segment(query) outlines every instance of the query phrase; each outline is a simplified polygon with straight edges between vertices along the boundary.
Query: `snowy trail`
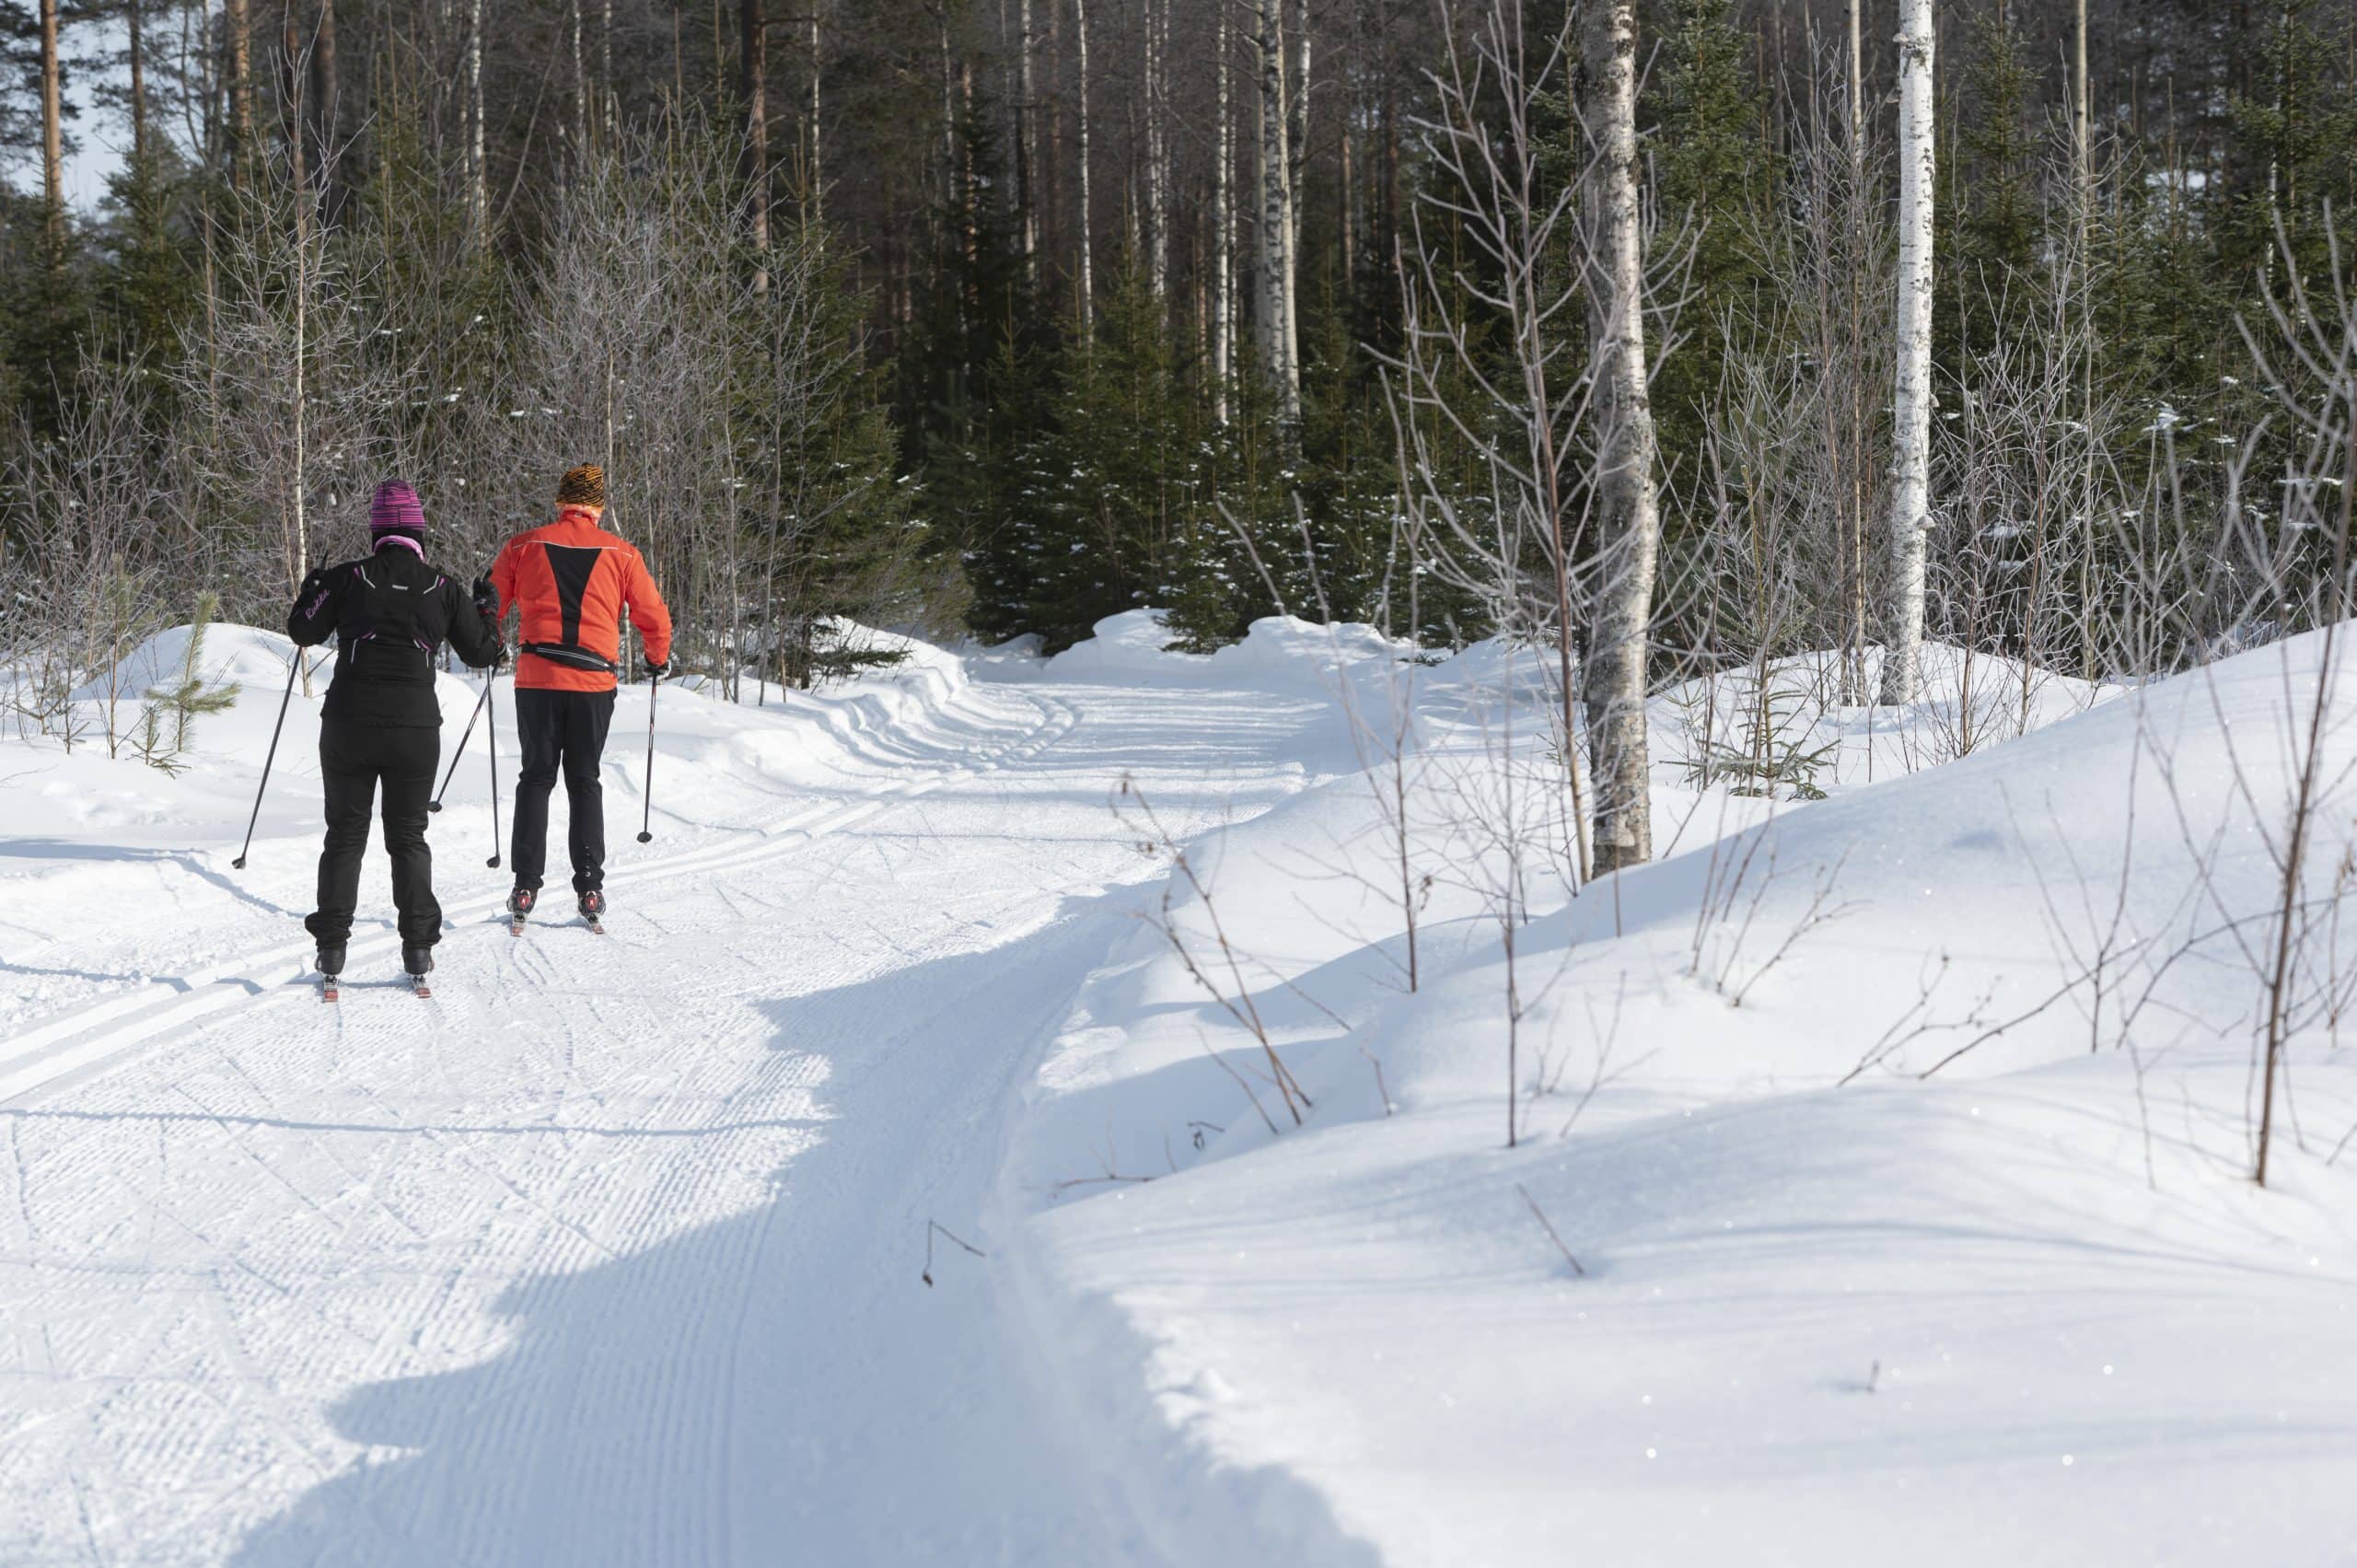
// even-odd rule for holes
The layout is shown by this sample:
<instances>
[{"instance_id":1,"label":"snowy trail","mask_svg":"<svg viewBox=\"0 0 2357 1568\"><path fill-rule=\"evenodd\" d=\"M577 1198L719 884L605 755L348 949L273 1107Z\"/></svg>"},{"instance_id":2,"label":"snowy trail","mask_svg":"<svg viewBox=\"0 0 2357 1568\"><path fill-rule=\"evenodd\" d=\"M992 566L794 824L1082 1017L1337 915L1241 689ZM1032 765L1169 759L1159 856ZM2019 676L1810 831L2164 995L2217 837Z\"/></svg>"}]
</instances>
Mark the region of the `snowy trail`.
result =
<instances>
[{"instance_id":1,"label":"snowy trail","mask_svg":"<svg viewBox=\"0 0 2357 1568\"><path fill-rule=\"evenodd\" d=\"M1262 693L981 686L965 695L1000 738L965 763L879 746L865 792L819 802L784 793L758 833L703 832L663 860L623 861L608 938L552 921L512 941L493 913L499 889L458 854L445 858L451 919L431 1004L404 994L385 937L355 943L343 1003L331 1011L289 977L301 939L227 890L196 894L204 932L167 981L99 996L0 1047L0 1557L11 1562L1155 1562L1170 1527L1135 1519L1046 1408L993 1264L939 1246L930 1291L919 1280L927 1219L987 1247L987 1204L1026 1070L1135 900L1100 894L1152 874L1106 809L1115 782L1134 772L1167 817L1199 827L1259 811L1312 779L1301 761L1321 705ZM1184 745L1169 745L1171 704L1185 703Z\"/></svg>"}]
</instances>

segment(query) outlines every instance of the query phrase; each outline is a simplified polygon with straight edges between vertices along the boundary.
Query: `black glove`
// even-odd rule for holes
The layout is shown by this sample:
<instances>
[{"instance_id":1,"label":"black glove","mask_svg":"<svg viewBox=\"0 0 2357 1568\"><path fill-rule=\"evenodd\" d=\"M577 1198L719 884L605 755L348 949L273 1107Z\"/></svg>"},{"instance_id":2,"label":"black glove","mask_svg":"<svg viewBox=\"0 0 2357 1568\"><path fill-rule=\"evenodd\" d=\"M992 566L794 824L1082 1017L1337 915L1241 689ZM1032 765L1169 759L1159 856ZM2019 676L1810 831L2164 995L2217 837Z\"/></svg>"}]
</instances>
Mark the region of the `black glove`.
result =
<instances>
[{"instance_id":1,"label":"black glove","mask_svg":"<svg viewBox=\"0 0 2357 1568\"><path fill-rule=\"evenodd\" d=\"M646 662L646 669L651 679L658 681L666 678L669 674L670 667L668 661L656 661L651 659Z\"/></svg>"},{"instance_id":2,"label":"black glove","mask_svg":"<svg viewBox=\"0 0 2357 1568\"><path fill-rule=\"evenodd\" d=\"M474 610L488 621L495 621L498 618L499 604L496 589L488 578L479 578L471 587L471 598Z\"/></svg>"},{"instance_id":3,"label":"black glove","mask_svg":"<svg viewBox=\"0 0 2357 1568\"><path fill-rule=\"evenodd\" d=\"M297 601L308 601L326 585L328 569L323 565L312 569L303 580L298 589Z\"/></svg>"}]
</instances>

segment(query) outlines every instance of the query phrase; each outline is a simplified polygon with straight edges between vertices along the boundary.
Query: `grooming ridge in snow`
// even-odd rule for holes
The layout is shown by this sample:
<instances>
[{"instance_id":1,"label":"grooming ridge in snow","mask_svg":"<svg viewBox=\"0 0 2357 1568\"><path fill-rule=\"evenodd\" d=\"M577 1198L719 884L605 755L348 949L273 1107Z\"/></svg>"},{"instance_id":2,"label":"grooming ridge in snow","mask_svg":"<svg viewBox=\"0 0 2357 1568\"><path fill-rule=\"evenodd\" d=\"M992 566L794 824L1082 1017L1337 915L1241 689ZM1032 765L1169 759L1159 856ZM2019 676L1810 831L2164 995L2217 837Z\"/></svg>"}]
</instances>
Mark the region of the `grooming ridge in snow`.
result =
<instances>
[{"instance_id":1,"label":"grooming ridge in snow","mask_svg":"<svg viewBox=\"0 0 2357 1568\"><path fill-rule=\"evenodd\" d=\"M621 693L607 760L612 935L594 941L561 915L507 935L480 730L431 829L448 926L429 1004L398 989L386 870L372 853L343 1002L324 1008L306 979L321 682L296 689L248 871L229 871L287 674L283 637L216 626L204 662L241 690L173 779L95 746L0 739L0 1111L9 1151L0 1215L0 1562L303 1563L1401 1564L2357 1561L2357 1157L2329 1157L2357 1117L2357 1061L2320 1025L2293 1040L2293 1118L2266 1192L2247 1182L2251 971L2219 931L2270 908L2288 715L2321 673L2314 637L2127 693L1928 648L1926 700L1898 714L1828 705L1829 660L1779 662L1779 746L1822 753L1817 805L1698 788L1692 761L1759 708L1744 670L1657 696L1654 797L1669 858L1572 899L1546 652L1492 642L1427 665L1374 632L1272 618L1216 655L1171 654L1158 616L1134 611L1052 659L1019 645L956 655L894 638L907 660L827 691L666 690L657 719L652 845L628 842L645 790L646 688ZM1266 1052L1185 970L1173 934L1235 999L1238 983L1308 1098L1297 1127L1265 1077ZM1402 732L1420 985L1409 993L1384 736ZM1500 889L1518 885L1517 1144L1509 1151ZM1212 890L1208 910L1141 842L1147 808ZM2310 891L2328 909L2352 802L2336 796ZM184 640L137 651L119 688L177 679ZM482 686L443 680L446 764ZM495 683L503 813L513 784L512 696ZM2336 770L2357 754L2338 705L2326 730ZM2103 1009L2073 966L2107 953Z\"/></svg>"}]
</instances>

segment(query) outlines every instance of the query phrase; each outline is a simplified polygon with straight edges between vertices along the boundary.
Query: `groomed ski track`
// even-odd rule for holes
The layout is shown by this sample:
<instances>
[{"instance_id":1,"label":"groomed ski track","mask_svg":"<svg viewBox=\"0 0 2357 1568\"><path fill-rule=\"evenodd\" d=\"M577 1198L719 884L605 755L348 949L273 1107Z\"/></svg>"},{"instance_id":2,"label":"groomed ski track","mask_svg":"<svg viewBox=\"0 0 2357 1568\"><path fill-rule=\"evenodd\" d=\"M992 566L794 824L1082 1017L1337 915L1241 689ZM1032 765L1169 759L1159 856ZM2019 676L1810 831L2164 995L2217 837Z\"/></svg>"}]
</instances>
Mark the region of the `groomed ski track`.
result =
<instances>
[{"instance_id":1,"label":"groomed ski track","mask_svg":"<svg viewBox=\"0 0 2357 1568\"><path fill-rule=\"evenodd\" d=\"M1304 784L1319 704L1261 692L988 683L965 689L924 736L858 724L862 774L833 792L779 788L749 828L698 825L695 799L657 796L656 844L632 846L610 791L614 910L594 940L552 884L547 915L512 939L471 834L437 819L438 875L450 920L428 1003L407 994L389 929L363 928L332 1008L303 974L308 844L272 842L269 875L234 887L184 877L147 941L160 979L120 984L0 1045L0 1289L7 1372L0 1402L0 1559L12 1563L1145 1563L1189 1560L1190 1543L1233 1539L1217 1493L1159 1508L1152 1478L1114 1472L1097 1426L1076 1428L1000 1254L999 1159L1038 1049L1139 900L1120 889L1155 874L1108 810L1124 774L1190 831L1255 813ZM928 1220L994 1252L979 1260L943 1240L922 1283ZM617 721L609 776L631 772L626 708Z\"/></svg>"}]
</instances>

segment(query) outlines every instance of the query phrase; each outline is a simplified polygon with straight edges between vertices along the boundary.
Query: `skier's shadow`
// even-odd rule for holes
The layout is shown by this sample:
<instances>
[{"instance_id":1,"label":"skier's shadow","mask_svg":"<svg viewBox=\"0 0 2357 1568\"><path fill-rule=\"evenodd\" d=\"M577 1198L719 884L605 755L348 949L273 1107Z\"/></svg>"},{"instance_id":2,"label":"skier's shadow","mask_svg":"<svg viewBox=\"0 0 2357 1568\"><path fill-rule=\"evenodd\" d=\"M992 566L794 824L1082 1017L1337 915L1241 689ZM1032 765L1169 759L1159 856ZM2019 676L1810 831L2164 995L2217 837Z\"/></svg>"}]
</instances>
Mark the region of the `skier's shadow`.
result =
<instances>
[{"instance_id":1,"label":"skier's shadow","mask_svg":"<svg viewBox=\"0 0 2357 1568\"><path fill-rule=\"evenodd\" d=\"M964 1121L966 1098L904 1106L895 1062L963 1072L955 1046L973 1047L978 1028L1033 1028L1069 995L1041 983L1095 962L1106 948L1107 924L1066 918L1013 942L887 971L872 980L761 1004L782 1056L819 1060L812 1127L818 1141L789 1155L753 1209L575 1272L533 1276L508 1287L493 1310L513 1328L512 1342L489 1359L441 1374L374 1383L330 1410L335 1431L372 1451L250 1534L233 1561L251 1568L296 1564L564 1564L566 1568L693 1562L832 1564L1062 1562L1039 1543L1063 1538L1018 1511L1045 1496L1069 1527L1123 1513L1110 1486L1062 1470L1049 1449L1074 1446L1033 1398L1001 1302L1000 1263L936 1260L935 1289L919 1278L923 1219L930 1213L970 1228L970 1203L989 1186L995 1142ZM1240 1489L1237 1522L1265 1528L1271 1501L1283 1496L1286 1561L1320 1565L1374 1561L1362 1544L1345 1539L1314 1493L1277 1473L1230 1469L1206 1491ZM1134 1416L1152 1423L1144 1348L1097 1336L1106 1355L1135 1354ZM878 1276L875 1236L907 1237L907 1269ZM1163 1560L1155 1551L1083 1556L1091 1565ZM1001 1074L1019 1063L969 1050L967 1062ZM1190 1499L1190 1513L1224 1515L1209 1497Z\"/></svg>"}]
</instances>

